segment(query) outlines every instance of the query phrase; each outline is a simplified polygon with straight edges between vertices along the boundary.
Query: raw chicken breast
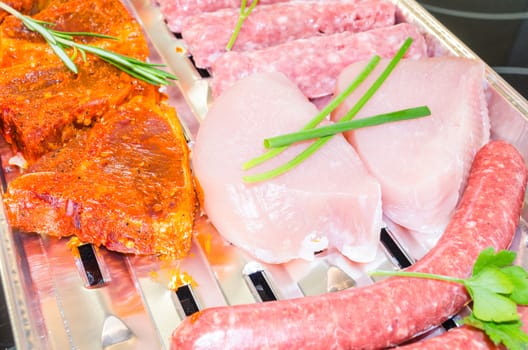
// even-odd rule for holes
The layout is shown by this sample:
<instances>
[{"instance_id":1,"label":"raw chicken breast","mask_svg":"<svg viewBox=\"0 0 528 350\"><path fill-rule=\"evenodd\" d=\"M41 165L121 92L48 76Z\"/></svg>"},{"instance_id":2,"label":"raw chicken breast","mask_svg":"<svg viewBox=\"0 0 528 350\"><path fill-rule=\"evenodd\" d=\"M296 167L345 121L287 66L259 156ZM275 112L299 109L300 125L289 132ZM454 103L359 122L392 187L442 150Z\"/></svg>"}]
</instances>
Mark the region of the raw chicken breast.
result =
<instances>
[{"instance_id":1,"label":"raw chicken breast","mask_svg":"<svg viewBox=\"0 0 528 350\"><path fill-rule=\"evenodd\" d=\"M432 112L431 116L416 120L391 123L349 132L346 135L370 171L381 183L384 215L396 223L413 231L428 233L438 233L444 229L457 203L462 190L473 158L477 150L489 140L489 119L484 93L484 66L479 62L467 59L442 57L416 60L402 60L380 89L358 114L357 118L423 105L427 105ZM345 114L371 84L387 64L385 60L361 87L348 98L333 115L333 119L338 119ZM344 70L338 80L337 91L343 90L357 75L365 63L357 63Z\"/></svg>"},{"instance_id":2,"label":"raw chicken breast","mask_svg":"<svg viewBox=\"0 0 528 350\"><path fill-rule=\"evenodd\" d=\"M366 262L375 258L381 223L381 193L379 183L369 175L356 153L341 135L335 137L298 167L272 180L250 184L243 182L243 176L271 169L287 161L306 147L307 143L295 145L272 160L246 172L242 170L242 163L265 152L263 138L297 130L318 113L317 108L304 97L298 88L281 73L259 73L242 79L218 98L211 107L199 130L192 156L195 173L203 190L205 211L214 225L225 239L263 261L270 263L281 263L295 258L312 259L315 252L334 246L353 261Z\"/></svg>"}]
</instances>

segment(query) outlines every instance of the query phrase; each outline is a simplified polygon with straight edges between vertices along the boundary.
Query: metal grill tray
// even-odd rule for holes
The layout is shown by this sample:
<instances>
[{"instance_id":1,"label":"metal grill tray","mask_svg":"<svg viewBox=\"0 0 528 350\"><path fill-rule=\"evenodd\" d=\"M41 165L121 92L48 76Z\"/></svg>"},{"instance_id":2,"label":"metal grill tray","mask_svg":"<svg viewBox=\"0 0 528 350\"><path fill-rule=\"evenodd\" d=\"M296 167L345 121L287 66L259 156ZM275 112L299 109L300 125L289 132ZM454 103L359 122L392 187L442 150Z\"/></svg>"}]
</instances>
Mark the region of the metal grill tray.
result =
<instances>
[{"instance_id":1,"label":"metal grill tray","mask_svg":"<svg viewBox=\"0 0 528 350\"><path fill-rule=\"evenodd\" d=\"M222 305L230 305L319 294L374 283L366 274L368 270L404 267L423 256L434 244L437 237L421 237L417 239L405 232L383 231L377 259L371 264L355 264L331 250L318 255L313 262L296 261L280 265L268 265L256 261L242 251L221 241L212 227L204 217L196 223L197 237L212 236L210 251L199 243L199 239L194 240L190 256L181 262L180 269L190 274L197 283L196 287L186 287L174 292L167 289L167 280L174 267L150 257L125 256L102 248L95 250L90 246L82 247L81 257L75 257L67 246L67 240L16 232L8 226L3 209L0 213L0 267L17 349L168 349L171 331L189 314L200 308ZM207 81L180 50L185 44L168 30L154 0L122 0L140 22L151 44L152 61L166 64L179 78L177 86L166 88L170 103L176 108L190 143L211 101ZM487 66L486 74L488 83L493 137L507 140L517 146L528 161L528 102ZM416 24L426 36L430 51L433 55L452 55L479 59L475 54L413 0L393 0L398 7L398 20ZM511 248L518 252L519 263L528 268L528 195L526 195L520 224ZM428 331L418 337L430 336L456 324L456 315L450 323ZM5 163L9 148L4 144L2 153ZM10 174L4 172L4 186Z\"/></svg>"}]
</instances>

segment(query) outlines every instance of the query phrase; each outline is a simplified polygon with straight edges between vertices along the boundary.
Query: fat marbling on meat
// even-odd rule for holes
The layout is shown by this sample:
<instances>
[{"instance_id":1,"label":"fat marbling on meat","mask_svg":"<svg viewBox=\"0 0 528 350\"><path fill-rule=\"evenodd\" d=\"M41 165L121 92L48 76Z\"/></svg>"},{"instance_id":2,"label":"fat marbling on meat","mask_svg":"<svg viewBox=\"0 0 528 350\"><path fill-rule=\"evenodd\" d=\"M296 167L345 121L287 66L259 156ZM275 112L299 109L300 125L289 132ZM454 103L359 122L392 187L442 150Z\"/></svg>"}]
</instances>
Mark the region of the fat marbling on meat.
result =
<instances>
[{"instance_id":1,"label":"fat marbling on meat","mask_svg":"<svg viewBox=\"0 0 528 350\"><path fill-rule=\"evenodd\" d=\"M315 252L334 246L353 261L371 261L376 253L381 223L381 201L379 184L370 176L354 151L342 136L338 135L296 168L274 179L258 183L244 183L243 175L263 172L284 163L306 147L307 143L295 145L272 160L246 172L242 171L242 164L264 152L263 139L270 136L298 130L319 112L284 74L276 73L258 73L239 81L214 102L200 127L193 152L193 167L204 193L204 204L207 215L224 238L261 260L272 263L279 263L297 258L312 259Z\"/></svg>"},{"instance_id":2,"label":"fat marbling on meat","mask_svg":"<svg viewBox=\"0 0 528 350\"><path fill-rule=\"evenodd\" d=\"M378 91L358 114L358 118L426 104L432 112L431 116L417 120L396 122L349 132L345 135L357 151L372 175L380 181L382 187L384 215L394 222L410 230L432 234L442 232L449 221L463 190L472 160L477 150L489 140L489 121L484 92L484 65L477 60L444 57L416 60L402 60ZM370 85L387 63L385 59L360 87L335 111L333 118L337 119L346 113ZM343 71L338 80L337 91L344 89L360 71L364 63L357 63L350 66Z\"/></svg>"},{"instance_id":3,"label":"fat marbling on meat","mask_svg":"<svg viewBox=\"0 0 528 350\"><path fill-rule=\"evenodd\" d=\"M237 51L243 51L259 49L283 43L291 40L316 36L322 36L334 33L347 31L356 32L393 25L395 21L395 5L385 0L329 0L310 2L296 1L257 6L244 22L232 50ZM201 68L207 68L219 57L226 52L225 48L232 34L237 22L239 14L239 9L223 9L217 11L200 14L188 18L183 22L181 34L197 66Z\"/></svg>"}]
</instances>

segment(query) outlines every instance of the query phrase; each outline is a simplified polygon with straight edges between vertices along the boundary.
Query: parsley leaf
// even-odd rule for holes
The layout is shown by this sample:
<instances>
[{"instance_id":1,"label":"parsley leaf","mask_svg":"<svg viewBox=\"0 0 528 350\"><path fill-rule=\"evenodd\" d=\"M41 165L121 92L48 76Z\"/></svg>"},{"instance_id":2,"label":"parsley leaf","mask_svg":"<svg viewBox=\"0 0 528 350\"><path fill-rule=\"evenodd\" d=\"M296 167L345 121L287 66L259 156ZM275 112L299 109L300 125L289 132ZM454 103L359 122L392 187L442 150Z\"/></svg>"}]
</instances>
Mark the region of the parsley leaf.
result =
<instances>
[{"instance_id":1,"label":"parsley leaf","mask_svg":"<svg viewBox=\"0 0 528 350\"><path fill-rule=\"evenodd\" d=\"M500 323L488 322L483 322L472 314L463 320L464 324L483 330L496 346L501 343L511 350L526 350L528 342L528 334L524 333L522 329L522 323L518 321Z\"/></svg>"},{"instance_id":2,"label":"parsley leaf","mask_svg":"<svg viewBox=\"0 0 528 350\"><path fill-rule=\"evenodd\" d=\"M495 253L492 247L489 247L483 250L482 250L474 264L473 268L472 275L475 275L479 273L485 268L490 266L494 266L499 268L508 266L513 264L517 253L507 250L502 250L495 254Z\"/></svg>"},{"instance_id":3,"label":"parsley leaf","mask_svg":"<svg viewBox=\"0 0 528 350\"><path fill-rule=\"evenodd\" d=\"M521 319L517 311L516 303L512 301L507 297L493 292L485 288L479 288L477 289L471 289L470 294L473 300L473 314L479 319L483 321L496 322L507 322Z\"/></svg>"},{"instance_id":4,"label":"parsley leaf","mask_svg":"<svg viewBox=\"0 0 528 350\"><path fill-rule=\"evenodd\" d=\"M526 270L519 266L510 266L502 269L502 272L508 275L511 281L514 285L514 289L510 296L512 300L519 304L528 305L528 274Z\"/></svg>"},{"instance_id":5,"label":"parsley leaf","mask_svg":"<svg viewBox=\"0 0 528 350\"><path fill-rule=\"evenodd\" d=\"M473 300L473 312L478 319L485 321L504 322L518 320L519 316L517 312L516 303L507 296L513 292L514 286L507 274L503 273L500 269L493 265L490 265L483 269L476 275L474 275L463 282L463 283Z\"/></svg>"},{"instance_id":6,"label":"parsley leaf","mask_svg":"<svg viewBox=\"0 0 528 350\"><path fill-rule=\"evenodd\" d=\"M528 350L528 335L523 331L519 313L516 305L528 305L528 272L520 266L513 265L517 253L506 250L502 250L496 253L492 248L486 248L479 255L474 264L471 277L465 279L426 273L406 271L374 271L370 275L397 276L436 279L464 285L472 300L472 313L463 320L465 324L475 327L484 331L495 344L503 344L512 350Z\"/></svg>"}]
</instances>

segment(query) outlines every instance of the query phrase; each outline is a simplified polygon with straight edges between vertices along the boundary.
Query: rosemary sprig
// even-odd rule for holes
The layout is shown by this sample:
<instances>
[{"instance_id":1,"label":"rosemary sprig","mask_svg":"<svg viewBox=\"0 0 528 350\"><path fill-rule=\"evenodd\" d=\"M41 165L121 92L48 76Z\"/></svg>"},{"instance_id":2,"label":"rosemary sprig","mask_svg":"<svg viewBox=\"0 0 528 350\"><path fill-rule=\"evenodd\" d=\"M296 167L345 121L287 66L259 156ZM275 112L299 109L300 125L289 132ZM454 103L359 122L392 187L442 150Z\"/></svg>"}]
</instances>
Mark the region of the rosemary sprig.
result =
<instances>
[{"instance_id":1,"label":"rosemary sprig","mask_svg":"<svg viewBox=\"0 0 528 350\"><path fill-rule=\"evenodd\" d=\"M86 52L90 53L98 57L108 63L138 79L142 80L154 85L170 85L172 80L177 80L177 77L170 73L160 69L161 65L144 62L135 58L120 54L91 45L81 44L74 41L74 37L81 36L89 36L106 39L117 40L117 38L103 34L84 32L66 32L54 30L51 28L55 24L35 19L24 15L5 3L0 1L0 8L20 20L28 29L41 35L51 48L56 55L62 60L66 67L76 74L79 72L74 60L79 53L84 61L86 61ZM71 58L65 49L74 49Z\"/></svg>"},{"instance_id":2,"label":"rosemary sprig","mask_svg":"<svg viewBox=\"0 0 528 350\"><path fill-rule=\"evenodd\" d=\"M230 51L234 45L242 26L244 22L254 9L256 6L258 2L258 0L253 0L249 8L246 9L247 0L242 0L240 10L239 17L235 27L229 41L228 42L226 46L226 51Z\"/></svg>"},{"instance_id":3,"label":"rosemary sprig","mask_svg":"<svg viewBox=\"0 0 528 350\"><path fill-rule=\"evenodd\" d=\"M400 121L419 118L431 115L430 109L426 106L421 106L410 108L363 118L361 119L338 122L320 127L281 135L264 139L264 146L267 148L275 148L287 146L299 142L317 138L335 135L335 134L367 127L374 126L390 122Z\"/></svg>"},{"instance_id":4,"label":"rosemary sprig","mask_svg":"<svg viewBox=\"0 0 528 350\"><path fill-rule=\"evenodd\" d=\"M283 174L299 165L331 139L332 135L319 138L311 144L303 151L289 161L275 168L262 173L243 176L243 181L250 183L265 181ZM370 99L379 88L385 81L405 54L412 43L412 38L407 38L395 55L389 62L387 66L365 93L347 113L347 114L340 119L339 122L351 120Z\"/></svg>"}]
</instances>

